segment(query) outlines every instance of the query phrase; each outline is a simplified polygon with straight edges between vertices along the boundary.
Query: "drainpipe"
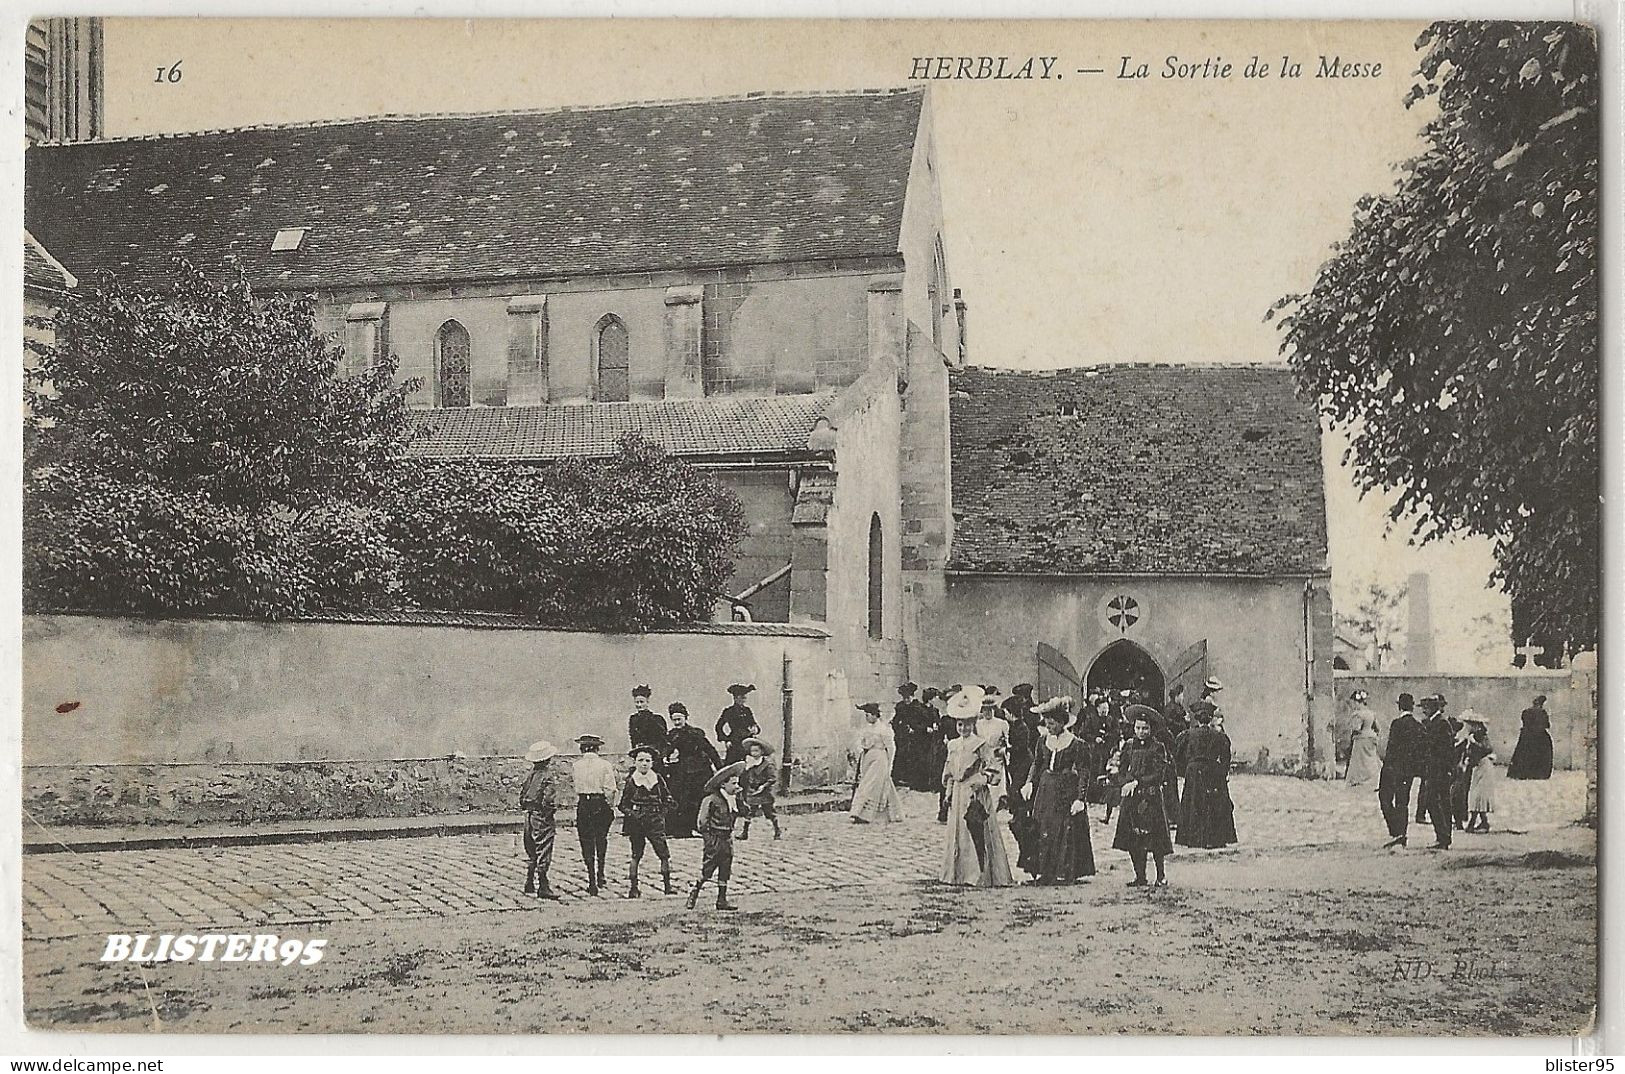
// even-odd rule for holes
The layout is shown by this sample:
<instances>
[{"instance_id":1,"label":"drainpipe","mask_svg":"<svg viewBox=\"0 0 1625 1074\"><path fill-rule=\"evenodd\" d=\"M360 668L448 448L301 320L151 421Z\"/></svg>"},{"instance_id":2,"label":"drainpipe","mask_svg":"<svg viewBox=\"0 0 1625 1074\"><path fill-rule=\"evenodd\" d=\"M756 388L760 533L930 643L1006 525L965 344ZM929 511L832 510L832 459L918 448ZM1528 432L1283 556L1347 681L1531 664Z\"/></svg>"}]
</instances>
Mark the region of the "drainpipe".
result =
<instances>
[{"instance_id":1,"label":"drainpipe","mask_svg":"<svg viewBox=\"0 0 1625 1074\"><path fill-rule=\"evenodd\" d=\"M1312 776L1315 772L1316 749L1315 718L1313 703L1314 634L1312 605L1314 592L1313 580L1305 580L1302 598L1302 610L1305 651L1304 666L1304 685L1306 724L1306 748L1305 771Z\"/></svg>"},{"instance_id":2,"label":"drainpipe","mask_svg":"<svg viewBox=\"0 0 1625 1074\"><path fill-rule=\"evenodd\" d=\"M793 691L791 685L792 662L787 653L782 656L782 723L781 766L778 784L778 794L785 795L789 794L792 766L791 754L792 746L793 716Z\"/></svg>"}]
</instances>

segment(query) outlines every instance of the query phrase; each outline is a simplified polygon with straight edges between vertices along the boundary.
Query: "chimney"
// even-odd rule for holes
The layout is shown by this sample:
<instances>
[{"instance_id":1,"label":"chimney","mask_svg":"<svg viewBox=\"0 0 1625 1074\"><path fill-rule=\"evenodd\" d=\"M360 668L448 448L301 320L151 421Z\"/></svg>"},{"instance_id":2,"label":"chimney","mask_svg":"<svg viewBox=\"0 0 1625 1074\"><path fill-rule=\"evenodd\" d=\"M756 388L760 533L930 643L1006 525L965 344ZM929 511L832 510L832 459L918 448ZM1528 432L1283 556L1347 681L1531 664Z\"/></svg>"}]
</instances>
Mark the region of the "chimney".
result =
<instances>
[{"instance_id":1,"label":"chimney","mask_svg":"<svg viewBox=\"0 0 1625 1074\"><path fill-rule=\"evenodd\" d=\"M1405 670L1409 673L1428 673L1436 670L1433 624L1431 620L1430 575L1424 572L1415 572L1410 575L1407 582L1407 604L1408 618L1405 648Z\"/></svg>"},{"instance_id":2,"label":"chimney","mask_svg":"<svg viewBox=\"0 0 1625 1074\"><path fill-rule=\"evenodd\" d=\"M958 352L955 358L955 366L962 367L966 364L967 356L967 305L962 296L961 288L953 288L953 302L957 325Z\"/></svg>"}]
</instances>

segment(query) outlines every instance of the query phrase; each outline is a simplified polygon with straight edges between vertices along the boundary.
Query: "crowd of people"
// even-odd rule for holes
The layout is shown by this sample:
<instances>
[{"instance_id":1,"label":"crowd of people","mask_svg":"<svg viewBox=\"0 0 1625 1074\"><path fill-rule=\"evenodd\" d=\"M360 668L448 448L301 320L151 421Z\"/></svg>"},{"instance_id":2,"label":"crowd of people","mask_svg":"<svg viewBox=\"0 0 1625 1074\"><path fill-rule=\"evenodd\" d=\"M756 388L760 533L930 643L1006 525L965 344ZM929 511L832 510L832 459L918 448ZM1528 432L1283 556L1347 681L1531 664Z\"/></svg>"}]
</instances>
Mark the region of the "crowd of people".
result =
<instances>
[{"instance_id":1,"label":"crowd of people","mask_svg":"<svg viewBox=\"0 0 1625 1074\"><path fill-rule=\"evenodd\" d=\"M1006 887L1016 882L1002 832L1006 823L1019 851L1013 866L1043 884L1075 882L1096 873L1089 807L1103 806L1105 823L1118 815L1112 845L1132 857L1136 885L1166 882L1165 860L1175 844L1219 847L1237 840L1228 785L1231 748L1216 701L1223 684L1212 678L1188 709L1177 687L1160 710L1141 692L1092 690L1079 707L1067 696L1036 703L1031 684L1018 684L1001 704L999 690L985 684L925 690L906 682L889 714L878 702L855 706L863 720L849 752L854 790L849 810L852 824L890 824L904 819L899 787L935 794L946 840L940 879L953 884ZM735 683L715 726L715 744L678 701L656 712L648 685L636 686L628 726L632 769L619 786L598 734L580 735L571 772L580 845L589 896L607 892L606 849L617 810L631 849L626 895L640 897L639 872L647 849L658 859L664 893L673 894L668 840L697 837L703 840L701 876L688 892L691 909L707 882L716 882L718 909L733 909L728 897L734 839L748 840L753 819L765 819L777 840L784 832L774 809L778 773L747 700L754 686ZM527 872L524 891L539 898L557 898L549 883L559 795L550 763L560 751L543 740L526 751L532 770L520 793Z\"/></svg>"},{"instance_id":2,"label":"crowd of people","mask_svg":"<svg viewBox=\"0 0 1625 1074\"><path fill-rule=\"evenodd\" d=\"M1400 693L1396 700L1398 713L1390 723L1382 747L1376 781L1380 807L1388 827L1390 848L1407 846L1412 794L1416 791L1415 824L1431 822L1435 838L1432 849L1450 849L1453 832L1481 833L1490 831L1490 816L1495 810L1498 759L1489 738L1487 721L1470 707L1458 717L1450 713L1447 698L1437 693L1423 697L1419 704L1411 693ZM1553 751L1544 694L1522 713L1522 730L1506 775L1514 779L1547 779L1551 776ZM1347 754L1347 780L1353 787L1368 783L1367 766L1379 751L1376 717L1368 707L1369 693L1358 689L1352 696L1355 729ZM1339 741L1340 762L1344 749Z\"/></svg>"}]
</instances>

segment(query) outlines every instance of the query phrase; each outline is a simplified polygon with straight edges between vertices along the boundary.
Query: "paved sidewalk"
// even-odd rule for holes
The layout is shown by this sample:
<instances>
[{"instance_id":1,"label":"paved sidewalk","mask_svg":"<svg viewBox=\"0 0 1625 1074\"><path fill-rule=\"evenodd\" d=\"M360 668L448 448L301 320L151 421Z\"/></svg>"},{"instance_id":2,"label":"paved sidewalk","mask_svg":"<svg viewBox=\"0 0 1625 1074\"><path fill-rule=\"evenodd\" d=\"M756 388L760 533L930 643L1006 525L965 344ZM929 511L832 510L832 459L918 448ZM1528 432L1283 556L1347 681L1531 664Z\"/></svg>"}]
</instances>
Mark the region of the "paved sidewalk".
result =
<instances>
[{"instance_id":1,"label":"paved sidewalk","mask_svg":"<svg viewBox=\"0 0 1625 1074\"><path fill-rule=\"evenodd\" d=\"M24 937L38 939L112 932L211 931L354 920L416 918L535 908L537 903L518 894L526 870L515 833L481 833L332 842L40 854L24 857L22 884ZM896 889L936 875L941 849L941 829L935 822L935 796L904 792L907 820L895 826L854 825L841 813L792 816L780 842L758 823L748 841L737 844L733 896L761 905L777 897L858 885ZM1238 776L1232 785L1242 846L1261 848L1345 842L1378 847L1385 836L1374 792L1353 791L1340 784L1278 777ZM1573 822L1583 810L1584 776L1561 772L1548 783L1503 783L1494 822L1499 832L1553 828ZM572 829L560 829L552 877L567 904L591 903ZM674 876L680 889L698 874L699 840L672 841ZM1124 856L1108 849L1112 835L1096 806L1091 810L1096 858L1102 867L1121 868ZM607 872L613 900L626 890L627 842L612 835ZM643 875L646 900L660 900L657 862L646 855ZM1460 835L1457 845L1468 851L1479 837ZM1221 854L1178 848L1178 855Z\"/></svg>"},{"instance_id":2,"label":"paved sidewalk","mask_svg":"<svg viewBox=\"0 0 1625 1074\"><path fill-rule=\"evenodd\" d=\"M223 824L190 826L158 825L119 827L83 826L45 826L24 817L23 854L242 846L459 835L511 833L521 830L524 821L518 812L448 814L405 817L367 817L326 820L273 821L255 825ZM847 810L851 796L849 791L817 791L781 797L776 807L783 816ZM574 809L564 808L556 816L561 827L574 826Z\"/></svg>"}]
</instances>

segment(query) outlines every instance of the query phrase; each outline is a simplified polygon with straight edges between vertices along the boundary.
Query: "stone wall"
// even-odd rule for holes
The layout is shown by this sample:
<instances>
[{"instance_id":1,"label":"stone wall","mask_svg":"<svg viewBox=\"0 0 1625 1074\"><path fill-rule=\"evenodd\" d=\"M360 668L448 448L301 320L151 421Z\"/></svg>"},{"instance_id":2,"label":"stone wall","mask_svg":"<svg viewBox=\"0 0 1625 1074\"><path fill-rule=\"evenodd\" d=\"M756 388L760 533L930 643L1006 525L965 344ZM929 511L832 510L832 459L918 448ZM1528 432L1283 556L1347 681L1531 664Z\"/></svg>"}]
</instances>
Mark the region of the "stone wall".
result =
<instances>
[{"instance_id":1,"label":"stone wall","mask_svg":"<svg viewBox=\"0 0 1625 1074\"><path fill-rule=\"evenodd\" d=\"M1335 682L1340 711L1346 711L1353 690L1363 688L1369 692L1371 706L1384 730L1396 711L1394 700L1404 691L1418 699L1433 692L1445 695L1450 712L1458 716L1471 707L1485 719L1491 743L1502 765L1509 763L1520 733L1521 713L1539 693L1547 696L1555 769L1580 769L1586 767L1586 739L1592 718L1592 695L1588 681L1567 671L1543 671L1512 671L1499 675L1408 674L1403 672L1335 672Z\"/></svg>"},{"instance_id":2,"label":"stone wall","mask_svg":"<svg viewBox=\"0 0 1625 1074\"><path fill-rule=\"evenodd\" d=\"M757 685L752 701L766 740L781 742L783 669L789 660L799 783L821 784L843 767L852 714L828 698L834 657L825 631L810 627L733 624L641 635L429 625L199 620L150 621L76 616L27 616L23 623L22 759L27 800L62 823L113 817L126 808L161 818L186 805L192 820L231 815L234 810L307 808L317 815L393 815L506 807L509 782L503 762L542 737L567 750L578 733L602 734L610 753L625 752L631 686L649 682L658 708L680 699L709 735L735 680Z\"/></svg>"},{"instance_id":3,"label":"stone wall","mask_svg":"<svg viewBox=\"0 0 1625 1074\"><path fill-rule=\"evenodd\" d=\"M671 360L669 335L685 322L668 310L672 289L698 288L700 300L690 307L699 319L703 393L723 395L763 395L795 393L851 384L868 365L866 284L873 272L901 268L900 259L773 264L717 270L447 286L409 285L328 292L319 296L318 325L344 343L346 310L359 303L384 303L387 349L399 357L401 378L421 378L424 386L411 398L414 405L434 405L435 337L445 321L456 319L470 335L472 399L476 405L521 404L541 398L557 403L583 402L593 397L594 332L608 314L620 318L629 332L631 398L693 397L700 387L667 383L682 372ZM546 384L511 386L509 299L517 297L545 305L544 353L535 357Z\"/></svg>"}]
</instances>

